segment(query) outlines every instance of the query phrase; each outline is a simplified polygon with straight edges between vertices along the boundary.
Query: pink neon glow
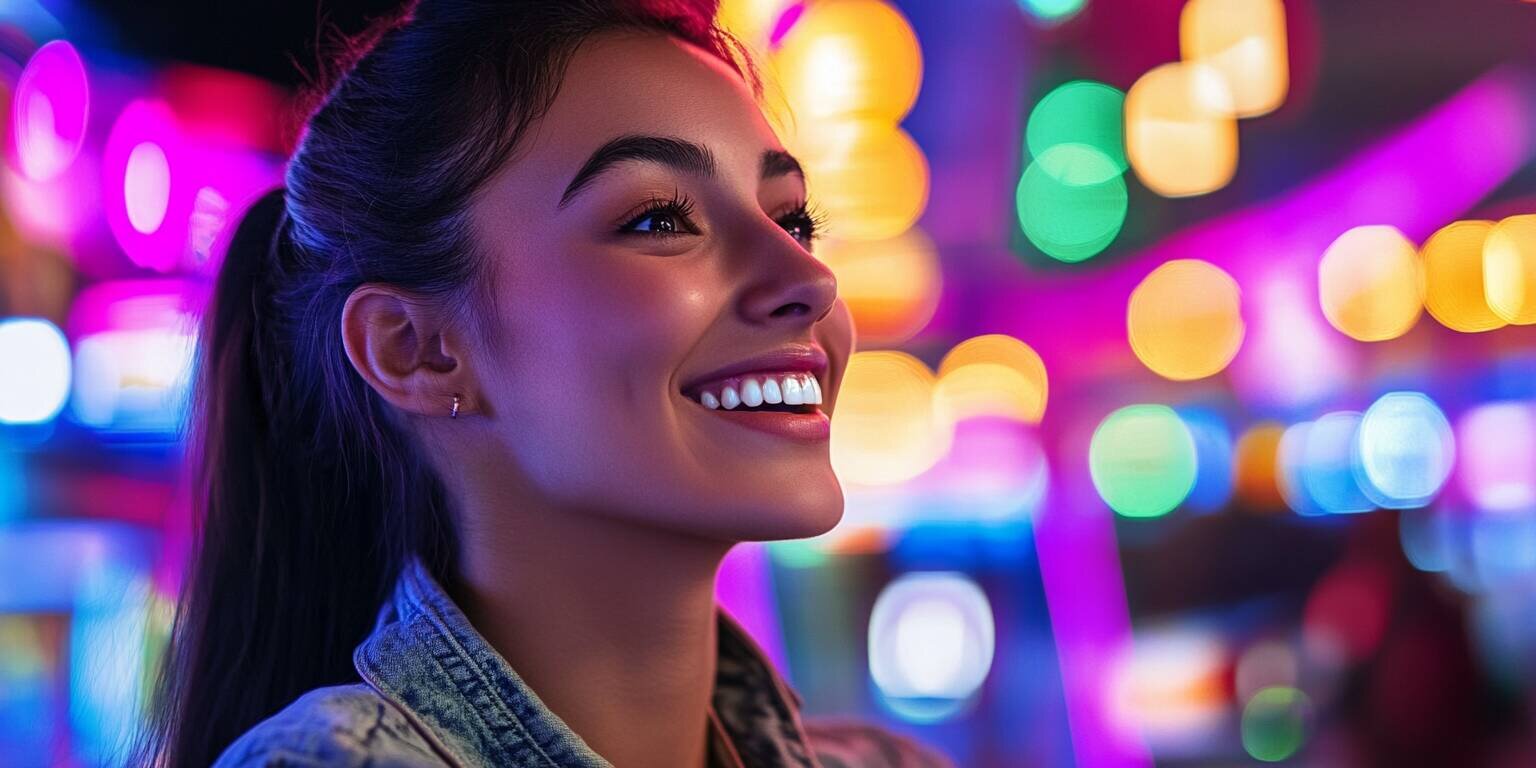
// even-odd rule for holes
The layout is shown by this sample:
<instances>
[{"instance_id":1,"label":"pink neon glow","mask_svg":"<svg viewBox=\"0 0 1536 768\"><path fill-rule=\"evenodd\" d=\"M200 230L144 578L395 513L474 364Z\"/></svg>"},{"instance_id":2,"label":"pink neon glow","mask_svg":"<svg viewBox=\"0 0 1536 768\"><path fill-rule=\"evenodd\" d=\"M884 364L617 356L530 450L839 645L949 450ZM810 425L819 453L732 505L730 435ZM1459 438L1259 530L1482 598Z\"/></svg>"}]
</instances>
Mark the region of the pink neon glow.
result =
<instances>
[{"instance_id":1,"label":"pink neon glow","mask_svg":"<svg viewBox=\"0 0 1536 768\"><path fill-rule=\"evenodd\" d=\"M127 105L117 119L108 138L104 152L102 186L108 223L118 243L134 264L162 272L169 272L179 264L185 251L194 190L189 190L183 175L190 170L174 115L162 102L139 100Z\"/></svg>"},{"instance_id":2,"label":"pink neon glow","mask_svg":"<svg viewBox=\"0 0 1536 768\"><path fill-rule=\"evenodd\" d=\"M784 10L777 19L770 34L769 45L771 49L777 49L806 11L806 3L802 1L795 2Z\"/></svg>"},{"instance_id":3,"label":"pink neon glow","mask_svg":"<svg viewBox=\"0 0 1536 768\"><path fill-rule=\"evenodd\" d=\"M85 137L89 111L89 89L85 69L78 51L68 41L56 40L41 46L31 57L18 82L12 103L12 125L18 163L23 174L34 181L47 181L65 170L78 155Z\"/></svg>"},{"instance_id":4,"label":"pink neon glow","mask_svg":"<svg viewBox=\"0 0 1536 768\"><path fill-rule=\"evenodd\" d=\"M118 244L134 264L161 272L213 270L217 267L214 244L257 195L281 181L281 166L275 157L243 147L223 145L217 135L206 139L191 126L184 126L164 102L139 100L128 105L117 119L104 151L102 177L108 223Z\"/></svg>"},{"instance_id":5,"label":"pink neon glow","mask_svg":"<svg viewBox=\"0 0 1536 768\"><path fill-rule=\"evenodd\" d=\"M749 632L777 667L787 675L789 671L772 581L771 561L763 544L746 542L736 545L722 562L717 579L717 598L720 604L745 629Z\"/></svg>"},{"instance_id":6,"label":"pink neon glow","mask_svg":"<svg viewBox=\"0 0 1536 768\"><path fill-rule=\"evenodd\" d=\"M123 194L129 220L134 229L143 234L153 234L163 224L169 203L170 183L170 170L163 149L152 140L138 143L130 152L124 174L124 189Z\"/></svg>"}]
</instances>

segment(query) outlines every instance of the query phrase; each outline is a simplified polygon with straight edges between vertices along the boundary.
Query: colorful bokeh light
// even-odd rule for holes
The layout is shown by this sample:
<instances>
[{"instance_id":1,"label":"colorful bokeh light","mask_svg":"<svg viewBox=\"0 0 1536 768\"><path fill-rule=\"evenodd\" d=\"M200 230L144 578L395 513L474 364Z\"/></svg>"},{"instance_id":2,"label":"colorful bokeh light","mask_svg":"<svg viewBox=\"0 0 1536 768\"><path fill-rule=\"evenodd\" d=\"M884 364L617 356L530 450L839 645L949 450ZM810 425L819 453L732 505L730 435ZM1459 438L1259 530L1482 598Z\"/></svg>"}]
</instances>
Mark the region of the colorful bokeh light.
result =
<instances>
[{"instance_id":1,"label":"colorful bokeh light","mask_svg":"<svg viewBox=\"0 0 1536 768\"><path fill-rule=\"evenodd\" d=\"M990 604L984 592L965 575L953 572L925 572L904 575L887 585L876 599L869 621L868 654L870 676L890 707L901 716L921 722L934 722L954 714L980 688L991 668L995 645L995 628Z\"/></svg>"},{"instance_id":2,"label":"colorful bokeh light","mask_svg":"<svg viewBox=\"0 0 1536 768\"><path fill-rule=\"evenodd\" d=\"M1361 420L1358 434L1357 471L1360 488L1379 507L1402 509L1423 506L1438 494L1450 475L1455 459L1455 442L1450 424L1443 412L1428 396L1417 392L1393 392L1384 395L1368 408Z\"/></svg>"},{"instance_id":3,"label":"colorful bokeh light","mask_svg":"<svg viewBox=\"0 0 1536 768\"><path fill-rule=\"evenodd\" d=\"M1488 234L1484 246L1484 288L1490 309L1504 321L1518 325L1536 324L1536 213L1510 217L1498 222Z\"/></svg>"},{"instance_id":4,"label":"colorful bokeh light","mask_svg":"<svg viewBox=\"0 0 1536 768\"><path fill-rule=\"evenodd\" d=\"M172 110L161 102L140 100L130 103L116 119L104 151L102 184L108 223L116 240L134 264L161 272L173 270L186 255L189 225L195 196L186 174L192 172Z\"/></svg>"},{"instance_id":5,"label":"colorful bokeh light","mask_svg":"<svg viewBox=\"0 0 1536 768\"><path fill-rule=\"evenodd\" d=\"M716 17L719 24L738 39L762 51L772 43L772 32L789 7L800 4L792 0L721 0Z\"/></svg>"},{"instance_id":6,"label":"colorful bokeh light","mask_svg":"<svg viewBox=\"0 0 1536 768\"><path fill-rule=\"evenodd\" d=\"M0 321L0 424L32 424L50 421L59 413L67 399L70 389L72 370L69 344L60 329L47 320L36 318L11 318Z\"/></svg>"},{"instance_id":7,"label":"colorful bokeh light","mask_svg":"<svg viewBox=\"0 0 1536 768\"><path fill-rule=\"evenodd\" d=\"M867 345L889 345L904 342L923 329L934 316L941 295L942 277L938 255L932 241L921 228L914 227L894 237L882 240L848 240L828 238L817 247L817 254L835 273L838 283L838 293L847 305L854 319L860 343Z\"/></svg>"},{"instance_id":8,"label":"colorful bokeh light","mask_svg":"<svg viewBox=\"0 0 1536 768\"><path fill-rule=\"evenodd\" d=\"M1138 359L1155 373L1172 380L1193 380L1213 375L1223 370L1236 355L1243 341L1246 329L1241 312L1241 292L1236 281L1223 270L1208 262L1190 259L1181 259L1165 263L1148 275L1132 292L1127 310L1127 327L1130 346Z\"/></svg>"},{"instance_id":9,"label":"colorful bokeh light","mask_svg":"<svg viewBox=\"0 0 1536 768\"><path fill-rule=\"evenodd\" d=\"M856 352L849 362L838 396L836 415L832 425L831 459L839 477L846 483L881 485L903 482L929 469L948 449L952 433L947 422L935 412L933 393L936 377L921 361L903 352L890 351Z\"/></svg>"},{"instance_id":10,"label":"colorful bokeh light","mask_svg":"<svg viewBox=\"0 0 1536 768\"><path fill-rule=\"evenodd\" d=\"M1016 189L1016 210L1022 230L1030 242L1050 257L1066 262L1079 262L1100 253L1112 243L1123 227L1128 209L1128 195L1125 183L1113 158L1086 144L1070 143L1051 146L1026 167Z\"/></svg>"},{"instance_id":11,"label":"colorful bokeh light","mask_svg":"<svg viewBox=\"0 0 1536 768\"><path fill-rule=\"evenodd\" d=\"M1276 475L1277 487L1286 505L1297 514L1304 517L1314 517L1326 514L1313 498L1306 486L1306 451L1313 422L1303 421L1287 427L1282 435L1276 450Z\"/></svg>"},{"instance_id":12,"label":"colorful bokeh light","mask_svg":"<svg viewBox=\"0 0 1536 768\"><path fill-rule=\"evenodd\" d=\"M908 134L894 125L876 120L845 120L820 127L813 137L797 145L799 159L806 169L813 194L831 222L829 233L842 239L877 240L898 236L913 225L926 207L929 189L929 168L924 154Z\"/></svg>"},{"instance_id":13,"label":"colorful bokeh light","mask_svg":"<svg viewBox=\"0 0 1536 768\"><path fill-rule=\"evenodd\" d=\"M1279 510L1286 504L1278 484L1277 472L1281 439L1285 433L1285 427L1277 422L1261 422L1251 426L1239 438L1234 447L1235 495L1240 505L1246 508L1259 511Z\"/></svg>"},{"instance_id":14,"label":"colorful bokeh light","mask_svg":"<svg viewBox=\"0 0 1536 768\"><path fill-rule=\"evenodd\" d=\"M988 334L967 339L950 350L940 362L935 396L941 416L955 422L979 416L995 416L1036 425L1043 418L1049 394L1048 376L1043 361L1033 348L1016 338L1003 334Z\"/></svg>"},{"instance_id":15,"label":"colorful bokeh light","mask_svg":"<svg viewBox=\"0 0 1536 768\"><path fill-rule=\"evenodd\" d=\"M1516 513L1536 508L1536 408L1526 402L1506 401L1480 405L1462 414L1456 426L1456 443L1460 447L1459 484L1464 494L1480 510L1499 513Z\"/></svg>"},{"instance_id":16,"label":"colorful bokeh light","mask_svg":"<svg viewBox=\"0 0 1536 768\"><path fill-rule=\"evenodd\" d=\"M1271 112L1283 103L1289 87L1289 64L1285 11L1281 0L1188 0L1182 11L1180 21L1180 41L1183 60L1205 64L1221 74L1230 89L1234 114L1239 117L1253 117Z\"/></svg>"},{"instance_id":17,"label":"colorful bokeh light","mask_svg":"<svg viewBox=\"0 0 1536 768\"><path fill-rule=\"evenodd\" d=\"M1161 65L1144 74L1127 92L1125 103L1127 157L1138 178L1151 190L1169 198L1209 193L1226 185L1237 171L1238 137L1229 85L1219 71L1205 64L1180 62Z\"/></svg>"},{"instance_id":18,"label":"colorful bokeh light","mask_svg":"<svg viewBox=\"0 0 1536 768\"><path fill-rule=\"evenodd\" d=\"M1268 762L1277 762L1289 759L1306 744L1313 715L1313 708L1309 697L1299 689L1286 686L1276 686L1261 690L1244 706L1241 719L1241 735L1244 748L1253 759Z\"/></svg>"},{"instance_id":19,"label":"colorful bokeh light","mask_svg":"<svg viewBox=\"0 0 1536 768\"><path fill-rule=\"evenodd\" d=\"M1485 286L1484 267L1484 245L1494 225L1492 221L1456 221L1435 233L1422 247L1425 288L1425 305L1430 314L1448 329L1464 332L1481 332L1505 326L1507 322L1490 308Z\"/></svg>"},{"instance_id":20,"label":"colorful bokeh light","mask_svg":"<svg viewBox=\"0 0 1536 768\"><path fill-rule=\"evenodd\" d=\"M1197 470L1194 439L1187 427L1173 410L1164 405L1143 404L1123 407L1107 416L1093 434L1090 445L1089 465L1092 481L1101 498L1118 514L1133 518L1156 517L1167 514L1184 502L1195 485Z\"/></svg>"},{"instance_id":21,"label":"colorful bokeh light","mask_svg":"<svg viewBox=\"0 0 1536 768\"><path fill-rule=\"evenodd\" d=\"M43 45L34 52L17 82L11 101L11 124L20 168L23 174L34 181L46 181L58 175L75 160L85 140L90 110L90 91L85 68L78 51L68 41L56 40Z\"/></svg>"},{"instance_id":22,"label":"colorful bokeh light","mask_svg":"<svg viewBox=\"0 0 1536 768\"><path fill-rule=\"evenodd\" d=\"M946 524L967 523L992 526L1029 521L1039 507L1048 489L1049 467L1044 449L1031 426L1013 419L983 416L964 419L955 425L950 449L936 465L912 482L907 493L915 498L925 519ZM892 500L886 500L885 508L893 508Z\"/></svg>"},{"instance_id":23,"label":"colorful bokeh light","mask_svg":"<svg viewBox=\"0 0 1536 768\"><path fill-rule=\"evenodd\" d=\"M921 85L923 68L922 53L912 26L896 8L881 0L840 0L836 2L808 3L804 12L783 39L771 63L797 120L819 122L850 117L894 124L906 116L914 104Z\"/></svg>"},{"instance_id":24,"label":"colorful bokeh light","mask_svg":"<svg viewBox=\"0 0 1536 768\"><path fill-rule=\"evenodd\" d=\"M69 413L77 423L105 432L166 435L176 434L184 422L192 378L197 327L192 287L186 282L175 280L100 282L78 295L69 323L70 334L75 340L75 377Z\"/></svg>"},{"instance_id":25,"label":"colorful bokeh light","mask_svg":"<svg viewBox=\"0 0 1536 768\"><path fill-rule=\"evenodd\" d=\"M1395 227L1375 225L1356 227L1345 232L1325 251L1319 265L1319 295L1323 314L1334 328L1354 339L1371 342L1397 338L1413 327L1421 313L1423 305L1423 284L1417 247Z\"/></svg>"},{"instance_id":26,"label":"colorful bokeh light","mask_svg":"<svg viewBox=\"0 0 1536 768\"><path fill-rule=\"evenodd\" d=\"M1362 414L1349 411L1327 413L1315 421L1307 432L1302 454L1302 478L1304 490L1318 507L1327 512L1337 514L1365 512L1374 508L1372 501L1362 490L1355 474L1355 455Z\"/></svg>"},{"instance_id":27,"label":"colorful bokeh light","mask_svg":"<svg viewBox=\"0 0 1536 768\"><path fill-rule=\"evenodd\" d=\"M1177 409L1177 413L1190 432L1194 441L1197 463L1196 481L1184 505L1197 512L1213 512L1221 509L1231 500L1234 490L1234 448L1230 430L1223 415L1209 408L1194 406Z\"/></svg>"},{"instance_id":28,"label":"colorful bokeh light","mask_svg":"<svg viewBox=\"0 0 1536 768\"><path fill-rule=\"evenodd\" d=\"M1116 173L1122 173L1127 167L1124 146L1124 93L1109 85L1095 81L1079 80L1060 85L1040 100L1029 116L1026 131L1026 145L1032 158L1042 158L1051 148L1065 144L1082 144L1093 148L1111 160ZM1044 169L1061 179L1065 177L1048 163Z\"/></svg>"},{"instance_id":29,"label":"colorful bokeh light","mask_svg":"<svg viewBox=\"0 0 1536 768\"><path fill-rule=\"evenodd\" d=\"M1082 11L1086 4L1087 0L1018 0L1021 7L1034 18L1042 22L1053 24L1061 23L1072 18Z\"/></svg>"}]
</instances>

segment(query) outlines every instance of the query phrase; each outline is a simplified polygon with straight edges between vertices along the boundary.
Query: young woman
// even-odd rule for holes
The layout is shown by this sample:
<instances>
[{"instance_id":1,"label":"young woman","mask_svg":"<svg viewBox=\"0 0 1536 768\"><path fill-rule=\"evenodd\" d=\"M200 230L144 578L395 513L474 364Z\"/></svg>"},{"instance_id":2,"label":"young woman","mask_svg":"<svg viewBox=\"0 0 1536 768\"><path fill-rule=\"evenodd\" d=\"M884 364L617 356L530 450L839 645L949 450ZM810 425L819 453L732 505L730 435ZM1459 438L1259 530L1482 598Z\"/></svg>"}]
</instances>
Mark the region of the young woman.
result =
<instances>
[{"instance_id":1,"label":"young woman","mask_svg":"<svg viewBox=\"0 0 1536 768\"><path fill-rule=\"evenodd\" d=\"M231 241L205 329L197 417L201 538L176 625L149 759L161 766L364 766L942 766L936 753L870 726L803 722L799 699L713 597L717 566L735 542L815 536L838 522L843 502L828 456L828 421L853 339L831 272L810 253L817 226L800 168L764 119L749 66L714 26L706 3L653 0L423 0L371 38L310 117L281 189L253 206Z\"/></svg>"}]
</instances>

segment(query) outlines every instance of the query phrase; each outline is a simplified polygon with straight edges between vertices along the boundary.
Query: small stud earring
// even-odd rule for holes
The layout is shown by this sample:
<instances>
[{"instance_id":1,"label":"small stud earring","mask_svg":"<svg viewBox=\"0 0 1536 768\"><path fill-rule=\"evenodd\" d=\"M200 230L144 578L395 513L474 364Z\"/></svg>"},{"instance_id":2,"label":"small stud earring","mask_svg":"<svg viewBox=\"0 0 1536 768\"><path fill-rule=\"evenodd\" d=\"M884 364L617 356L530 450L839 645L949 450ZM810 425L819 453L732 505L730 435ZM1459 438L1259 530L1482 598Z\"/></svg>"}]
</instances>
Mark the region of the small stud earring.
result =
<instances>
[{"instance_id":1,"label":"small stud earring","mask_svg":"<svg viewBox=\"0 0 1536 768\"><path fill-rule=\"evenodd\" d=\"M460 405L460 397L454 394L450 414L450 419L456 419L459 413Z\"/></svg>"}]
</instances>

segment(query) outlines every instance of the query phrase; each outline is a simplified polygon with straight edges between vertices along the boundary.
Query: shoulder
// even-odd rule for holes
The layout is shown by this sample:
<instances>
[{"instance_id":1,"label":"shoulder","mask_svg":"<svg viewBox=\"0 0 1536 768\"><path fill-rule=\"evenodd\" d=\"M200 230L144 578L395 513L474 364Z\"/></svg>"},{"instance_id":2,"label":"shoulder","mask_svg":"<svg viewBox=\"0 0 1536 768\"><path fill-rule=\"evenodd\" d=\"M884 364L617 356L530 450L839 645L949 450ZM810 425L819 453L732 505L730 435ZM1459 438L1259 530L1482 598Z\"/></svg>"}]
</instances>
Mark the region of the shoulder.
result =
<instances>
[{"instance_id":1,"label":"shoulder","mask_svg":"<svg viewBox=\"0 0 1536 768\"><path fill-rule=\"evenodd\" d=\"M411 723L394 706L369 687L360 684L314 689L237 739L215 763L215 768L307 768L314 766L377 766L381 768L411 768L444 765Z\"/></svg>"},{"instance_id":2,"label":"shoulder","mask_svg":"<svg viewBox=\"0 0 1536 768\"><path fill-rule=\"evenodd\" d=\"M915 740L866 722L844 718L812 718L805 721L805 728L812 748L823 768L954 768L954 763L940 752Z\"/></svg>"}]
</instances>

